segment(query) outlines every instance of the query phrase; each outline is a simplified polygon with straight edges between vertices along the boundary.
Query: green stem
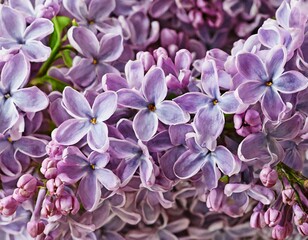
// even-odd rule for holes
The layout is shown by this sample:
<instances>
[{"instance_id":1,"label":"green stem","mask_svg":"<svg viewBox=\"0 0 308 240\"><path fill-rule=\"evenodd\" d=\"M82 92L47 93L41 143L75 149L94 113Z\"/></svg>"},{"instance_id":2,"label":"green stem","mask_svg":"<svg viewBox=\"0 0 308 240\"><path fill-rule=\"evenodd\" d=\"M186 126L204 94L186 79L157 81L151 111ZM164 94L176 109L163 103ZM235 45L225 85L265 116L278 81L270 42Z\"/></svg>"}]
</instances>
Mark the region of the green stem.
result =
<instances>
[{"instance_id":1,"label":"green stem","mask_svg":"<svg viewBox=\"0 0 308 240\"><path fill-rule=\"evenodd\" d=\"M50 57L46 60L48 61L44 62L36 76L37 77L41 77L47 74L47 72L52 64L55 60L58 53L61 47L61 41L60 36L56 42L54 47L51 52ZM59 37L61 34L61 32L59 29L59 25L57 19L58 18L53 18L52 21L54 25L54 30Z\"/></svg>"}]
</instances>

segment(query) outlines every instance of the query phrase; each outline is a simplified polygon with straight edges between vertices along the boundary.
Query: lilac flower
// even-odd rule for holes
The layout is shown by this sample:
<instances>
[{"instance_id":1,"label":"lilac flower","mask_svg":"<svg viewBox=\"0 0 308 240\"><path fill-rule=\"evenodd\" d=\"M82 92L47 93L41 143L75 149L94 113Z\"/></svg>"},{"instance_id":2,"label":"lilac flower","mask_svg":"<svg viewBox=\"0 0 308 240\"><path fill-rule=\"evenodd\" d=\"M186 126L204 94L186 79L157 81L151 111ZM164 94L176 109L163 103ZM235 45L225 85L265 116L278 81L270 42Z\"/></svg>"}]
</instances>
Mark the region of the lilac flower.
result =
<instances>
[{"instance_id":1,"label":"lilac flower","mask_svg":"<svg viewBox=\"0 0 308 240\"><path fill-rule=\"evenodd\" d=\"M5 65L1 73L0 98L0 131L2 133L13 126L17 121L19 117L17 107L21 110L25 112L36 112L40 111L44 109L48 106L48 99L46 95L35 86L27 88L21 88L26 84L29 73L29 64L26 60L23 54L19 53L10 59Z\"/></svg>"},{"instance_id":2,"label":"lilac flower","mask_svg":"<svg viewBox=\"0 0 308 240\"><path fill-rule=\"evenodd\" d=\"M154 183L155 179L154 172L154 165L153 160L146 146L139 140L137 140L135 135L132 129L132 123L129 121L122 120L124 121L119 122L118 127L119 130L123 129L128 134L122 133L127 140L118 139L110 138L110 144L109 151L112 157L119 159L121 159L116 171L121 181L121 186L126 186L132 178L139 167L140 179L144 187L151 187Z\"/></svg>"},{"instance_id":3,"label":"lilac flower","mask_svg":"<svg viewBox=\"0 0 308 240\"><path fill-rule=\"evenodd\" d=\"M71 78L73 82L79 86L83 87L87 87L93 84L93 83L97 84L96 80L101 78L105 73L118 73L118 70L109 64L119 58L123 50L123 39L121 35L111 33L103 35L99 42L94 33L87 29L83 27L72 27L68 32L68 38L71 44L81 55L81 57L76 57L74 63L73 67L68 71L67 75Z\"/></svg>"},{"instance_id":4,"label":"lilac flower","mask_svg":"<svg viewBox=\"0 0 308 240\"><path fill-rule=\"evenodd\" d=\"M233 173L236 165L235 160L232 154L228 149L223 146L218 146L215 150L211 152L206 148L201 147L197 142L195 134L190 134L187 138L187 144L189 149L180 156L174 165L174 171L175 175L181 179L187 179L197 174L201 170L206 180L204 184L207 189L210 190L218 186L218 181L221 175L218 168L226 175L231 176Z\"/></svg>"},{"instance_id":5,"label":"lilac flower","mask_svg":"<svg viewBox=\"0 0 308 240\"><path fill-rule=\"evenodd\" d=\"M51 19L59 12L60 8L60 6L58 0L45 0L35 1L34 5L30 0L19 1L17 0L9 0L9 4L11 8L17 10L21 12L25 15L27 22L32 23L36 18L40 18L40 17L44 18Z\"/></svg>"},{"instance_id":6,"label":"lilac flower","mask_svg":"<svg viewBox=\"0 0 308 240\"><path fill-rule=\"evenodd\" d=\"M46 60L49 56L51 51L50 48L45 46L40 40L41 40L53 32L53 26L52 22L46 19L40 18L35 20L28 26L26 26L26 22L23 16L18 12L8 7L4 6L1 10L1 22L5 30L0 36L0 47L7 48L15 49L19 49L26 57L30 62L42 62Z\"/></svg>"},{"instance_id":7,"label":"lilac flower","mask_svg":"<svg viewBox=\"0 0 308 240\"><path fill-rule=\"evenodd\" d=\"M273 163L279 161L283 160L284 152L281 145L277 140L285 140L292 139L297 136L303 124L303 120L300 115L296 114L290 118L283 121L279 124L275 126L268 122L265 125L263 132L256 133L248 135L240 144L238 148L238 155L241 160L248 163L253 164L257 167L261 167L262 168L264 164L271 162Z\"/></svg>"},{"instance_id":8,"label":"lilac flower","mask_svg":"<svg viewBox=\"0 0 308 240\"><path fill-rule=\"evenodd\" d=\"M71 145L75 144L79 141L87 134L87 140L90 148L96 151L103 152L107 150L109 142L108 137L108 129L104 121L110 118L111 115L115 112L117 105L117 96L115 92L110 91L99 94L95 99L92 108L84 96L80 93L70 87L66 87L63 92L63 105L67 111L73 118L65 121L59 126L54 136L57 142L63 145Z\"/></svg>"},{"instance_id":9,"label":"lilac flower","mask_svg":"<svg viewBox=\"0 0 308 240\"><path fill-rule=\"evenodd\" d=\"M80 26L86 27L90 29L94 32L98 31L96 30L103 31L104 29L104 22L115 8L116 7L115 0L97 0L83 1L67 0L63 0L63 5L66 10L72 15Z\"/></svg>"},{"instance_id":10,"label":"lilac flower","mask_svg":"<svg viewBox=\"0 0 308 240\"><path fill-rule=\"evenodd\" d=\"M118 91L119 100L119 104L123 106L139 110L133 121L133 127L138 138L143 141L150 140L157 131L159 119L163 124L171 125L188 122L189 118L176 103L165 99L167 95L167 88L164 73L160 68L152 68L145 76L142 85L142 93L135 90L127 89L122 89Z\"/></svg>"},{"instance_id":11,"label":"lilac flower","mask_svg":"<svg viewBox=\"0 0 308 240\"><path fill-rule=\"evenodd\" d=\"M17 139L12 139L10 135L6 134L0 134L0 144L1 148L0 153L0 163L1 169L6 176L14 177L22 172L22 170L28 167L30 163L30 157L35 158L43 157L46 153L45 147L46 145L46 141L34 137L28 136L24 136Z\"/></svg>"},{"instance_id":12,"label":"lilac flower","mask_svg":"<svg viewBox=\"0 0 308 240\"><path fill-rule=\"evenodd\" d=\"M177 97L174 101L180 105L183 110L192 113L196 113L193 125L198 135L198 140L202 146L204 146L211 150L215 149L216 141L217 138L221 133L223 129L225 121L223 113L235 113L239 104L232 91L227 92L222 95L221 96L218 84L218 76L215 62L211 60L203 62L201 81L202 89L206 95L202 93L187 93Z\"/></svg>"},{"instance_id":13,"label":"lilac flower","mask_svg":"<svg viewBox=\"0 0 308 240\"><path fill-rule=\"evenodd\" d=\"M78 194L85 209L89 211L93 211L97 206L99 202L101 195L101 184L109 190L116 190L119 185L119 180L117 176L110 170L104 167L109 163L109 155L106 153L102 153L92 152L87 159L78 148L74 147L68 147L63 154L65 159L58 163L59 174L60 172L59 178L63 181L68 183L73 184L77 182L81 179L78 188ZM88 191L91 189L91 192Z\"/></svg>"},{"instance_id":14,"label":"lilac flower","mask_svg":"<svg viewBox=\"0 0 308 240\"><path fill-rule=\"evenodd\" d=\"M247 79L236 90L237 95L242 102L246 104L254 104L260 100L261 102L262 110L266 117L272 121L276 121L281 118L281 114L286 108L284 103L279 93L280 92L289 94L301 91L308 87L308 79L301 74L300 72L292 70L283 73L286 60L286 52L285 48L281 46L278 46L269 51L265 64L256 54L246 53L239 54L237 58L237 65L239 72Z\"/></svg>"}]
</instances>

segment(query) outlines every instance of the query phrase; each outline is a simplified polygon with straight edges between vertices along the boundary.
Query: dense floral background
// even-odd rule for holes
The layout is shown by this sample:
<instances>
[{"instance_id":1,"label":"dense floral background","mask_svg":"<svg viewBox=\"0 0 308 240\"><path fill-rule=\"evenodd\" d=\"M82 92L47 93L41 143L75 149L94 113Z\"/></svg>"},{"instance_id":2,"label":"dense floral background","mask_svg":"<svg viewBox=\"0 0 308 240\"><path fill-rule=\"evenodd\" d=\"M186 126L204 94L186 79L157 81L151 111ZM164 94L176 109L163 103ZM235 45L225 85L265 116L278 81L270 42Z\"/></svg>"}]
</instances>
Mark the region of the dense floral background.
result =
<instances>
[{"instance_id":1,"label":"dense floral background","mask_svg":"<svg viewBox=\"0 0 308 240\"><path fill-rule=\"evenodd\" d=\"M5 240L124 240L163 240L308 239L308 1L304 0L4 0L0 5L0 239Z\"/></svg>"}]
</instances>

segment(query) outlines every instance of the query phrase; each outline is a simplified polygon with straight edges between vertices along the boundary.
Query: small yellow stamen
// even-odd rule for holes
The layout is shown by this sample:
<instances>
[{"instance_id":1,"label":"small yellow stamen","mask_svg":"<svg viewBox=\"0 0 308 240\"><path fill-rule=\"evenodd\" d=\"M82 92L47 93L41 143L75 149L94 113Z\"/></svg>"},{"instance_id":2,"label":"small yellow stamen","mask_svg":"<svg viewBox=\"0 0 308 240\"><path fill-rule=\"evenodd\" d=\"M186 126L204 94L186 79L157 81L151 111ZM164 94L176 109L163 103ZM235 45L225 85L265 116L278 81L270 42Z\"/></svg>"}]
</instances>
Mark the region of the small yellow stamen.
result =
<instances>
[{"instance_id":1,"label":"small yellow stamen","mask_svg":"<svg viewBox=\"0 0 308 240\"><path fill-rule=\"evenodd\" d=\"M213 101L214 106L215 105L218 104L218 100L216 99L214 100Z\"/></svg>"},{"instance_id":2,"label":"small yellow stamen","mask_svg":"<svg viewBox=\"0 0 308 240\"><path fill-rule=\"evenodd\" d=\"M95 166L96 165L92 164L90 165L93 170L95 170Z\"/></svg>"},{"instance_id":3,"label":"small yellow stamen","mask_svg":"<svg viewBox=\"0 0 308 240\"><path fill-rule=\"evenodd\" d=\"M9 137L7 138L8 142L12 143L13 141L11 137Z\"/></svg>"},{"instance_id":4,"label":"small yellow stamen","mask_svg":"<svg viewBox=\"0 0 308 240\"><path fill-rule=\"evenodd\" d=\"M272 86L273 82L272 84L272 81L269 81L264 84L267 86Z\"/></svg>"},{"instance_id":5,"label":"small yellow stamen","mask_svg":"<svg viewBox=\"0 0 308 240\"><path fill-rule=\"evenodd\" d=\"M97 119L96 118L92 118L90 121L93 125L97 123Z\"/></svg>"},{"instance_id":6,"label":"small yellow stamen","mask_svg":"<svg viewBox=\"0 0 308 240\"><path fill-rule=\"evenodd\" d=\"M95 23L95 21L93 20L88 20L88 24L91 25Z\"/></svg>"},{"instance_id":7,"label":"small yellow stamen","mask_svg":"<svg viewBox=\"0 0 308 240\"><path fill-rule=\"evenodd\" d=\"M92 64L96 65L98 62L96 59L93 59Z\"/></svg>"},{"instance_id":8,"label":"small yellow stamen","mask_svg":"<svg viewBox=\"0 0 308 240\"><path fill-rule=\"evenodd\" d=\"M11 97L10 94L6 94L3 96L7 99Z\"/></svg>"},{"instance_id":9,"label":"small yellow stamen","mask_svg":"<svg viewBox=\"0 0 308 240\"><path fill-rule=\"evenodd\" d=\"M151 111L153 112L157 109L156 108L154 104L150 104L146 107Z\"/></svg>"}]
</instances>

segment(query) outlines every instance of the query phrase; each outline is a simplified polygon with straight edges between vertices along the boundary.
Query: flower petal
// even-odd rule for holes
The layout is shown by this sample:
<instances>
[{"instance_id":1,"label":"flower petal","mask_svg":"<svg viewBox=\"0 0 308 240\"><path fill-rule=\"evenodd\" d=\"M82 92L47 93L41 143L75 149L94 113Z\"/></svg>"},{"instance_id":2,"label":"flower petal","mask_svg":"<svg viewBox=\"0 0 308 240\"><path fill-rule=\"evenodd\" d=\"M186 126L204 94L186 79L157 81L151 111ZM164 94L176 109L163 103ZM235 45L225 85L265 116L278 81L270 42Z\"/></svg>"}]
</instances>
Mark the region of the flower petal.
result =
<instances>
[{"instance_id":1,"label":"flower petal","mask_svg":"<svg viewBox=\"0 0 308 240\"><path fill-rule=\"evenodd\" d=\"M204 91L207 94L213 98L219 98L220 94L218 82L218 75L215 62L212 60L207 60L203 63L202 67L201 84Z\"/></svg>"},{"instance_id":2,"label":"flower petal","mask_svg":"<svg viewBox=\"0 0 308 240\"><path fill-rule=\"evenodd\" d=\"M65 9L77 19L80 20L85 20L85 18L83 14L87 15L88 13L86 3L85 1L79 1L63 0L63 5Z\"/></svg>"},{"instance_id":3,"label":"flower petal","mask_svg":"<svg viewBox=\"0 0 308 240\"><path fill-rule=\"evenodd\" d=\"M94 172L99 182L107 189L111 191L115 190L119 187L120 183L120 181L119 179L111 170L107 169L95 169Z\"/></svg>"},{"instance_id":4,"label":"flower petal","mask_svg":"<svg viewBox=\"0 0 308 240\"><path fill-rule=\"evenodd\" d=\"M33 137L29 136L25 136L14 142L14 147L21 152L29 156L34 157L44 157L42 156L46 155L46 141Z\"/></svg>"},{"instance_id":5,"label":"flower petal","mask_svg":"<svg viewBox=\"0 0 308 240\"><path fill-rule=\"evenodd\" d=\"M207 96L205 94L201 93L193 92L195 93L186 93L174 99L175 102L185 111L191 113L196 113L199 109L203 107L209 103L211 99Z\"/></svg>"},{"instance_id":6,"label":"flower petal","mask_svg":"<svg viewBox=\"0 0 308 240\"><path fill-rule=\"evenodd\" d=\"M268 145L266 137L267 136L263 133L258 133L254 134L251 134L246 137L240 144L238 150L238 155L241 160L245 162L251 161L259 159L267 161L270 157L270 155L268 151Z\"/></svg>"},{"instance_id":7,"label":"flower petal","mask_svg":"<svg viewBox=\"0 0 308 240\"><path fill-rule=\"evenodd\" d=\"M242 53L237 56L237 62L236 60L238 70L246 79L251 80L257 80L263 82L268 80L269 79L264 65L260 58L254 54L250 53Z\"/></svg>"},{"instance_id":8,"label":"flower petal","mask_svg":"<svg viewBox=\"0 0 308 240\"><path fill-rule=\"evenodd\" d=\"M154 176L153 164L149 158L145 157L144 156L141 160L140 158L140 178L142 183L145 187L150 186L152 186L154 182L151 180L152 176Z\"/></svg>"},{"instance_id":9,"label":"flower petal","mask_svg":"<svg viewBox=\"0 0 308 240\"><path fill-rule=\"evenodd\" d=\"M266 65L269 76L269 79L275 79L281 75L284 69L284 66L286 62L287 53L285 48L282 46L277 46L273 48L272 48L268 54L266 62Z\"/></svg>"},{"instance_id":10,"label":"flower petal","mask_svg":"<svg viewBox=\"0 0 308 240\"><path fill-rule=\"evenodd\" d=\"M216 140L221 133L223 129L225 121L223 113L222 113L218 107L214 106L209 106L199 110L195 116L194 121L194 126L196 131L199 136L198 137L198 142L202 145L200 146L205 146L211 150L214 150L212 144L212 142Z\"/></svg>"},{"instance_id":11,"label":"flower petal","mask_svg":"<svg viewBox=\"0 0 308 240\"><path fill-rule=\"evenodd\" d=\"M130 59L125 66L125 73L127 81L131 88L133 87L138 90L140 89L143 80L144 74L144 69L141 61L139 60L131 61Z\"/></svg>"},{"instance_id":12,"label":"flower petal","mask_svg":"<svg viewBox=\"0 0 308 240\"><path fill-rule=\"evenodd\" d=\"M24 38L26 41L29 40L41 40L52 33L54 30L53 23L49 20L45 18L37 18L27 27L24 33Z\"/></svg>"},{"instance_id":13,"label":"flower petal","mask_svg":"<svg viewBox=\"0 0 308 240\"><path fill-rule=\"evenodd\" d=\"M79 141L87 134L90 129L90 122L88 121L83 120L69 119L61 124L57 129L56 133L55 134L55 140L59 143L63 145L71 145L75 144Z\"/></svg>"},{"instance_id":14,"label":"flower petal","mask_svg":"<svg viewBox=\"0 0 308 240\"><path fill-rule=\"evenodd\" d=\"M74 83L83 88L85 88L92 84L97 78L97 75L95 70L96 68L91 59L83 58L82 58L77 64L71 67L67 74L72 80Z\"/></svg>"},{"instance_id":15,"label":"flower petal","mask_svg":"<svg viewBox=\"0 0 308 240\"><path fill-rule=\"evenodd\" d=\"M115 1L105 0L92 0L89 5L89 16L96 20L95 21L99 22L103 20L108 17L115 8L116 6Z\"/></svg>"},{"instance_id":16,"label":"flower petal","mask_svg":"<svg viewBox=\"0 0 308 240\"><path fill-rule=\"evenodd\" d=\"M153 137L157 130L158 126L158 119L156 114L146 109L143 109L138 112L135 117L133 121L133 128L138 138L139 139L143 141L147 141L151 139Z\"/></svg>"},{"instance_id":17,"label":"flower petal","mask_svg":"<svg viewBox=\"0 0 308 240\"><path fill-rule=\"evenodd\" d=\"M38 87L34 86L32 87L20 89L16 91L12 94L12 98L14 102L22 111L27 112L37 112L47 108L48 104L49 104L49 100L45 93L41 91Z\"/></svg>"},{"instance_id":18,"label":"flower petal","mask_svg":"<svg viewBox=\"0 0 308 240\"><path fill-rule=\"evenodd\" d=\"M9 60L4 66L1 73L1 81L3 85L5 91L9 92L14 91L15 91L26 83L26 81L29 75L30 70L30 66L23 54L19 53L18 53Z\"/></svg>"},{"instance_id":19,"label":"flower petal","mask_svg":"<svg viewBox=\"0 0 308 240\"><path fill-rule=\"evenodd\" d=\"M123 106L126 107L136 109L141 109L146 108L148 103L145 100L137 90L131 89L122 89L117 92L118 96L118 103Z\"/></svg>"},{"instance_id":20,"label":"flower petal","mask_svg":"<svg viewBox=\"0 0 308 240\"><path fill-rule=\"evenodd\" d=\"M120 90L121 89L128 88L128 85L126 79L125 79L119 75L115 73L108 73L103 76L102 81L103 89L107 91L107 90L116 91Z\"/></svg>"},{"instance_id":21,"label":"flower petal","mask_svg":"<svg viewBox=\"0 0 308 240\"><path fill-rule=\"evenodd\" d=\"M42 62L47 60L50 55L51 51L50 47L45 46L44 44L39 41L35 40L30 40L25 43L27 44L22 45L21 49L22 51L25 55L27 59L31 62Z\"/></svg>"},{"instance_id":22,"label":"flower petal","mask_svg":"<svg viewBox=\"0 0 308 240\"><path fill-rule=\"evenodd\" d=\"M121 140L113 138L110 138L110 145L108 150L113 157L121 159L131 158L139 152L140 152L141 149L136 145L130 142L125 140Z\"/></svg>"},{"instance_id":23,"label":"flower petal","mask_svg":"<svg viewBox=\"0 0 308 240\"><path fill-rule=\"evenodd\" d=\"M205 179L204 186L205 184L206 189L211 190L217 187L218 185L218 181L221 175L220 171L219 171L215 165L215 161L212 159L210 154L209 153L206 157L205 162L201 169Z\"/></svg>"},{"instance_id":24,"label":"flower petal","mask_svg":"<svg viewBox=\"0 0 308 240\"><path fill-rule=\"evenodd\" d=\"M272 121L277 121L279 118L281 114L285 109L286 108L284 103L281 97L277 91L274 88L270 87L269 86L263 97L261 101L261 104L262 110L265 116Z\"/></svg>"},{"instance_id":25,"label":"flower petal","mask_svg":"<svg viewBox=\"0 0 308 240\"><path fill-rule=\"evenodd\" d=\"M90 107L89 103L84 96L84 95L70 87L65 87L64 91L63 92L63 98L62 100L65 108L71 116L75 117L76 118L83 118L90 119L92 116L92 111Z\"/></svg>"},{"instance_id":26,"label":"flower petal","mask_svg":"<svg viewBox=\"0 0 308 240\"><path fill-rule=\"evenodd\" d=\"M142 88L144 96L145 96L149 103L156 104L162 102L165 98L167 94L167 87L164 73L161 68L156 67L149 70L144 79L143 82Z\"/></svg>"},{"instance_id":27,"label":"flower petal","mask_svg":"<svg viewBox=\"0 0 308 240\"><path fill-rule=\"evenodd\" d=\"M91 126L87 136L87 141L90 148L95 151L100 152L104 152L108 149L109 145L108 133L108 129L105 123L101 122L99 122Z\"/></svg>"},{"instance_id":28,"label":"flower petal","mask_svg":"<svg viewBox=\"0 0 308 240\"><path fill-rule=\"evenodd\" d=\"M11 99L10 99L3 101L4 100L0 100L0 133L4 133L7 129L11 128L17 121L19 117L18 111L17 110Z\"/></svg>"},{"instance_id":29,"label":"flower petal","mask_svg":"<svg viewBox=\"0 0 308 240\"><path fill-rule=\"evenodd\" d=\"M225 174L229 176L232 174L236 164L235 160L232 154L226 147L222 146L218 146L215 150L212 155L212 159L215 159L215 161L221 171Z\"/></svg>"},{"instance_id":30,"label":"flower petal","mask_svg":"<svg viewBox=\"0 0 308 240\"><path fill-rule=\"evenodd\" d=\"M93 32L88 29L84 27L73 27L71 28L70 28L67 35L70 43L76 50L84 56L88 58L93 58L98 57L99 49L99 43L96 36Z\"/></svg>"},{"instance_id":31,"label":"flower petal","mask_svg":"<svg viewBox=\"0 0 308 240\"><path fill-rule=\"evenodd\" d=\"M115 111L117 107L117 100L118 98L116 93L112 91L107 91L98 95L95 99L92 107L94 116L96 117L98 121L104 121L110 118L111 116Z\"/></svg>"},{"instance_id":32,"label":"flower petal","mask_svg":"<svg viewBox=\"0 0 308 240\"><path fill-rule=\"evenodd\" d=\"M129 159L122 160L119 165L117 169L117 175L120 179L122 183L121 185L124 186L129 182L140 165L140 156L136 156L136 157Z\"/></svg>"},{"instance_id":33,"label":"flower petal","mask_svg":"<svg viewBox=\"0 0 308 240\"><path fill-rule=\"evenodd\" d=\"M239 106L239 102L236 98L234 92L230 91L225 93L219 98L218 103L219 108L225 113L227 114L231 114L235 113Z\"/></svg>"},{"instance_id":34,"label":"flower petal","mask_svg":"<svg viewBox=\"0 0 308 240\"><path fill-rule=\"evenodd\" d=\"M117 35L112 33L106 33L101 39L99 45L100 45L99 52L99 59L104 62L112 62L118 59L121 55L123 51L123 38L121 35Z\"/></svg>"},{"instance_id":35,"label":"flower petal","mask_svg":"<svg viewBox=\"0 0 308 240\"><path fill-rule=\"evenodd\" d=\"M239 98L243 103L248 104L254 104L261 99L262 96L266 90L267 87L266 87L264 83L260 83L259 81L248 81L243 83L237 88L236 93Z\"/></svg>"},{"instance_id":36,"label":"flower petal","mask_svg":"<svg viewBox=\"0 0 308 240\"><path fill-rule=\"evenodd\" d=\"M190 117L189 118L189 114L184 113L182 109L174 102L172 101L166 100L156 105L156 108L155 113L156 113L159 120L163 123L168 125L172 125L184 123L188 122Z\"/></svg>"},{"instance_id":37,"label":"flower petal","mask_svg":"<svg viewBox=\"0 0 308 240\"><path fill-rule=\"evenodd\" d=\"M308 78L303 75L302 73L295 71L289 71L283 74L277 79L276 79L273 81L273 85L278 91L289 94L291 93L295 93L305 89L308 87Z\"/></svg>"},{"instance_id":38,"label":"flower petal","mask_svg":"<svg viewBox=\"0 0 308 240\"><path fill-rule=\"evenodd\" d=\"M12 8L5 6L3 6L1 10L1 15L0 13L1 18L1 22L7 32L13 39L18 40L22 40L23 38L23 34L26 27L26 22L24 17L17 11L12 9Z\"/></svg>"},{"instance_id":39,"label":"flower petal","mask_svg":"<svg viewBox=\"0 0 308 240\"><path fill-rule=\"evenodd\" d=\"M78 190L78 194L80 198L81 202L86 210L91 212L92 211L96 208L99 202L101 195L101 190L96 177L94 174L89 174L82 178L82 179L79 184ZM88 190L91 189L91 191Z\"/></svg>"},{"instance_id":40,"label":"flower petal","mask_svg":"<svg viewBox=\"0 0 308 240\"><path fill-rule=\"evenodd\" d=\"M177 177L181 179L187 179L197 174L203 165L204 165L206 157L206 154L202 152L197 153L193 153L190 151L185 151L181 156L176 162L174 165L174 172Z\"/></svg>"}]
</instances>

